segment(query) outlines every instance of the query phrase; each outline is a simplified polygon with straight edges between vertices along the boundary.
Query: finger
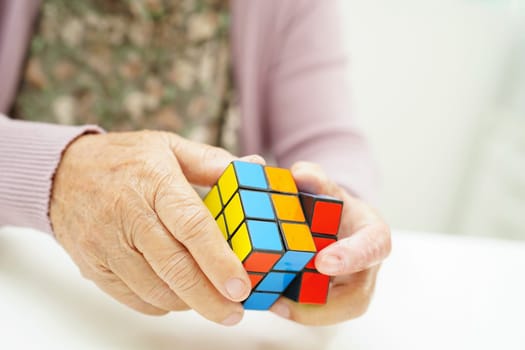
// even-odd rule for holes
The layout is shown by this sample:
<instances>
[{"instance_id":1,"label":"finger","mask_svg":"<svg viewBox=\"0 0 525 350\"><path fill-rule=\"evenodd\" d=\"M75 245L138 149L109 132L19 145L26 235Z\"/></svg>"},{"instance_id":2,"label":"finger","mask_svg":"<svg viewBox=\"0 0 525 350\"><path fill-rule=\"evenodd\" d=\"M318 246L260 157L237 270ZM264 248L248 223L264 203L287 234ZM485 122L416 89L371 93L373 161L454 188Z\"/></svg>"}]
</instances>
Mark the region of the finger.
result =
<instances>
[{"instance_id":1,"label":"finger","mask_svg":"<svg viewBox=\"0 0 525 350\"><path fill-rule=\"evenodd\" d=\"M195 142L185 139L173 134L169 134L173 136L170 140L170 146L179 163L182 170L189 182L197 185L206 186L212 186L217 180L229 163L239 158L234 156L224 149L200 143ZM264 160L261 156L255 155L249 155L240 159L245 161L265 164Z\"/></svg>"},{"instance_id":2,"label":"finger","mask_svg":"<svg viewBox=\"0 0 525 350\"><path fill-rule=\"evenodd\" d=\"M315 261L315 266L321 273L329 275L343 275L350 274L367 269L378 264L386 258L389 254L391 249L390 230L385 223L378 221L379 222L367 225L348 237L338 240L319 252Z\"/></svg>"},{"instance_id":3,"label":"finger","mask_svg":"<svg viewBox=\"0 0 525 350\"><path fill-rule=\"evenodd\" d=\"M326 305L312 305L300 304L286 298L281 298L274 304L270 310L280 316L305 325L330 325L356 318L364 314L369 306L375 285L376 277L379 267L373 267L375 268L352 275L345 284L335 285L331 287Z\"/></svg>"},{"instance_id":4,"label":"finger","mask_svg":"<svg viewBox=\"0 0 525 350\"><path fill-rule=\"evenodd\" d=\"M176 240L185 246L199 267L220 293L233 301L242 301L249 295L251 283L242 264L227 243L215 221L201 199L186 180L178 167L174 163L173 176L165 177L163 183L159 184L153 207L162 223Z\"/></svg>"},{"instance_id":5,"label":"finger","mask_svg":"<svg viewBox=\"0 0 525 350\"><path fill-rule=\"evenodd\" d=\"M311 193L327 195L340 198L341 190L336 183L329 179L326 174L318 164L301 161L292 165L291 171L298 187L300 190Z\"/></svg>"},{"instance_id":6,"label":"finger","mask_svg":"<svg viewBox=\"0 0 525 350\"><path fill-rule=\"evenodd\" d=\"M113 273L121 279L133 292L146 302L160 309L166 310L177 311L187 310L189 308L152 269L141 254L129 247L124 254L118 258L109 258L108 264Z\"/></svg>"},{"instance_id":7,"label":"finger","mask_svg":"<svg viewBox=\"0 0 525 350\"><path fill-rule=\"evenodd\" d=\"M139 312L149 315L164 315L168 313L168 311L154 306L144 301L137 295L117 276L110 271L103 271L93 268L89 271L90 276L85 276L90 279L102 290L121 303Z\"/></svg>"},{"instance_id":8,"label":"finger","mask_svg":"<svg viewBox=\"0 0 525 350\"><path fill-rule=\"evenodd\" d=\"M148 232L143 232L136 235L134 243L159 277L166 282L171 290L189 306L209 320L226 325L232 325L237 323L242 319L243 309L241 305L224 298L211 283L201 270L187 250L180 244L164 229L155 229Z\"/></svg>"}]
</instances>

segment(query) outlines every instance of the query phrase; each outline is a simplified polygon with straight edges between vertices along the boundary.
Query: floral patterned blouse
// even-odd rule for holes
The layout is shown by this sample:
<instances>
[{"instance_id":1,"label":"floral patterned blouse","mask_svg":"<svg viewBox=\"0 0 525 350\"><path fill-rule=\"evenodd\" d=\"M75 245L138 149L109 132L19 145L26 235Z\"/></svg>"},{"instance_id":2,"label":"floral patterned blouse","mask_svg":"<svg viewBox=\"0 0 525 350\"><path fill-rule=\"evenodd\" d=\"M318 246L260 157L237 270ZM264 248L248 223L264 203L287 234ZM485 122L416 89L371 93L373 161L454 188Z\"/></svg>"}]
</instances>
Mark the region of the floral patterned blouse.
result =
<instances>
[{"instance_id":1,"label":"floral patterned blouse","mask_svg":"<svg viewBox=\"0 0 525 350\"><path fill-rule=\"evenodd\" d=\"M29 51L25 72L15 104L15 116L23 119L64 124L97 124L109 131L152 129L169 130L191 139L236 150L235 133L239 123L230 107L233 93L230 64L228 2L220 0L185 0L181 1L159 0L87 0L79 1L57 0L44 0Z\"/></svg>"}]
</instances>

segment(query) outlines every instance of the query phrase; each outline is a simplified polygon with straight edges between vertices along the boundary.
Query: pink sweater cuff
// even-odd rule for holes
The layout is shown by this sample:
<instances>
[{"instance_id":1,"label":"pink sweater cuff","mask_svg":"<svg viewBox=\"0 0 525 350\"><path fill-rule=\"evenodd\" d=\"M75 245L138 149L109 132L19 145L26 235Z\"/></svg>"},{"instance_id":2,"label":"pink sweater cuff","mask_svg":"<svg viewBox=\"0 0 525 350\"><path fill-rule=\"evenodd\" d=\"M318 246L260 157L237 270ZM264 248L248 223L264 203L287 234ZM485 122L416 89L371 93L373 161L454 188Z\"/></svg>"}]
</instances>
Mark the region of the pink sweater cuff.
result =
<instances>
[{"instance_id":1,"label":"pink sweater cuff","mask_svg":"<svg viewBox=\"0 0 525 350\"><path fill-rule=\"evenodd\" d=\"M11 120L0 114L0 226L8 225L29 227L52 234L48 211L52 185L52 180L61 158L63 152L74 139L86 133L101 133L105 131L95 125L75 126L68 126L15 120Z\"/></svg>"}]
</instances>

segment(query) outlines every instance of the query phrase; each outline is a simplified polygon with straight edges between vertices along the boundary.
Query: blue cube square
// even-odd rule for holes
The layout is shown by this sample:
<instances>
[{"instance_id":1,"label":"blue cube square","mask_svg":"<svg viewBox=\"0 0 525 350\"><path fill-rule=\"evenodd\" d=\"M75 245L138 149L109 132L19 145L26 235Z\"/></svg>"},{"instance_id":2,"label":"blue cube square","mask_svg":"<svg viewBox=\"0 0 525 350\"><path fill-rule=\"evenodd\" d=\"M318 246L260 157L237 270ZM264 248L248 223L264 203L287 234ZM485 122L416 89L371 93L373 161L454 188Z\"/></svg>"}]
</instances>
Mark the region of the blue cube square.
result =
<instances>
[{"instance_id":1,"label":"blue cube square","mask_svg":"<svg viewBox=\"0 0 525 350\"><path fill-rule=\"evenodd\" d=\"M297 272L302 270L305 266L313 257L316 254L312 252L291 251L287 251L283 256L277 263L273 268L274 270L287 271L292 271Z\"/></svg>"},{"instance_id":2,"label":"blue cube square","mask_svg":"<svg viewBox=\"0 0 525 350\"><path fill-rule=\"evenodd\" d=\"M269 194L265 192L245 190L239 190L240 197L242 204L244 212L246 218L252 218L270 220L275 220L275 215Z\"/></svg>"},{"instance_id":3,"label":"blue cube square","mask_svg":"<svg viewBox=\"0 0 525 350\"><path fill-rule=\"evenodd\" d=\"M257 285L256 291L275 292L282 293L290 284L297 276L295 273L277 272L271 272Z\"/></svg>"},{"instance_id":4,"label":"blue cube square","mask_svg":"<svg viewBox=\"0 0 525 350\"><path fill-rule=\"evenodd\" d=\"M244 188L251 188L261 190L267 190L268 186L262 165L255 163L251 163L238 161L234 161L233 163L239 185L239 187Z\"/></svg>"},{"instance_id":5,"label":"blue cube square","mask_svg":"<svg viewBox=\"0 0 525 350\"><path fill-rule=\"evenodd\" d=\"M283 246L281 238L277 224L275 222L252 220L247 220L247 226L253 248L257 250L283 251Z\"/></svg>"},{"instance_id":6,"label":"blue cube square","mask_svg":"<svg viewBox=\"0 0 525 350\"><path fill-rule=\"evenodd\" d=\"M280 295L281 294L275 293L253 292L249 297L249 298L244 301L243 305L245 309L254 310L267 310L276 302Z\"/></svg>"}]
</instances>

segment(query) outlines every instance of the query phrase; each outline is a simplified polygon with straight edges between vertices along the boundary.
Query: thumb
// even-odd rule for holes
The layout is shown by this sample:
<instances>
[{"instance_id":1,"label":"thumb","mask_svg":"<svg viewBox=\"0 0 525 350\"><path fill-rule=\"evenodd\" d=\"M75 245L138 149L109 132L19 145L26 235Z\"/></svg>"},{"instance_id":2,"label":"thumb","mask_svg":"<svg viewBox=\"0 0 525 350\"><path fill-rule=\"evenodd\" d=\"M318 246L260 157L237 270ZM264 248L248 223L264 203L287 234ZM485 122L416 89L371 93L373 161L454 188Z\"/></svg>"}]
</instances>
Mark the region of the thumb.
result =
<instances>
[{"instance_id":1,"label":"thumb","mask_svg":"<svg viewBox=\"0 0 525 350\"><path fill-rule=\"evenodd\" d=\"M255 155L251 155L239 158L222 148L212 146L188 140L174 134L170 134L169 144L171 149L188 181L193 184L203 186L212 186L218 179L229 163L235 160L242 160L244 161L265 164L265 160L261 156Z\"/></svg>"},{"instance_id":2,"label":"thumb","mask_svg":"<svg viewBox=\"0 0 525 350\"><path fill-rule=\"evenodd\" d=\"M389 255L391 249L390 230L386 223L379 221L367 225L362 228L348 237L343 238L327 247L318 253L315 262L315 266L321 273L329 275L345 275L352 274L367 269L380 263Z\"/></svg>"}]
</instances>

